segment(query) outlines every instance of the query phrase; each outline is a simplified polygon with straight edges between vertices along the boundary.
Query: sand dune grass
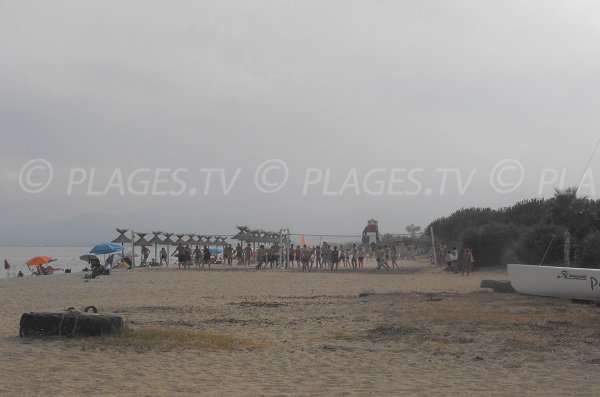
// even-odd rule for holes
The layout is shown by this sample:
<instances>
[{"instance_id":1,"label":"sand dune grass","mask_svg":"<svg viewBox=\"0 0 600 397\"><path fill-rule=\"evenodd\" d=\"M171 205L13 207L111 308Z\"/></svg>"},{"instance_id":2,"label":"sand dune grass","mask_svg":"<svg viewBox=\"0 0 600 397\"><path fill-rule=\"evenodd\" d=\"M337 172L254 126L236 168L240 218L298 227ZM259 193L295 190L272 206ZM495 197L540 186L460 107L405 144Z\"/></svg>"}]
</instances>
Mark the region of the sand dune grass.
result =
<instances>
[{"instance_id":1,"label":"sand dune grass","mask_svg":"<svg viewBox=\"0 0 600 397\"><path fill-rule=\"evenodd\" d=\"M96 339L88 338L81 339L86 350L125 350L130 349L138 352L149 351L177 351L181 350L226 351L245 351L257 349L264 347L264 343L245 338L239 338L207 331L169 327L151 326L138 328L126 327L121 333L114 335L107 335Z\"/></svg>"}]
</instances>

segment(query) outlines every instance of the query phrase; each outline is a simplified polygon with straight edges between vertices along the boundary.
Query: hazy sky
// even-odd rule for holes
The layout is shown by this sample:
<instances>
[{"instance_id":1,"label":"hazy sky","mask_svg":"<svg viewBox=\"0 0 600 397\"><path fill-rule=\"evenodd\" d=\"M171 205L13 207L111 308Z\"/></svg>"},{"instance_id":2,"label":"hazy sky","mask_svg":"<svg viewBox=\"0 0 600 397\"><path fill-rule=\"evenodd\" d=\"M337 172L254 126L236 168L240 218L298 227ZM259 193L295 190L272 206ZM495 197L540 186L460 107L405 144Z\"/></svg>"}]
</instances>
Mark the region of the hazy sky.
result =
<instances>
[{"instance_id":1,"label":"hazy sky","mask_svg":"<svg viewBox=\"0 0 600 397\"><path fill-rule=\"evenodd\" d=\"M431 220L465 206L505 206L524 198L550 196L565 168L565 186L576 185L600 135L600 3L596 1L222 1L0 1L0 243L8 243L13 232L52 231L51 242L80 238L83 242L101 235L112 239L114 226L202 233L234 233L236 224L275 230L286 226L299 233L360 233L368 218L378 218L383 232L403 232L407 224L427 225ZM22 186L24 176L37 183L46 177L45 170L23 168L33 159L47 160L53 171L51 184L40 193L27 193ZM273 158L287 166L288 182L276 193L264 193L256 187L255 175L271 189L286 173L258 165ZM597 197L600 186L600 152L591 163L592 172L586 180L588 196ZM158 181L154 189L144 192L143 183ZM219 178L225 175L225 191Z\"/></svg>"}]
</instances>

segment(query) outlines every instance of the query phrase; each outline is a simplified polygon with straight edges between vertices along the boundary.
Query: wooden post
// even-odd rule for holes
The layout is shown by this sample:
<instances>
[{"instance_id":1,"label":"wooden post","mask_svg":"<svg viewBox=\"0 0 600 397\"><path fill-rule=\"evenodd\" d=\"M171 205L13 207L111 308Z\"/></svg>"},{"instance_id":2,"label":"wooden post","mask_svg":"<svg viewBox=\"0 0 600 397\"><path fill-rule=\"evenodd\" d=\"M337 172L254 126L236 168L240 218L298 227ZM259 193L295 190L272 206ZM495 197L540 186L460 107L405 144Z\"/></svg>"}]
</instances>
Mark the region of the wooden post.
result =
<instances>
[{"instance_id":1,"label":"wooden post","mask_svg":"<svg viewBox=\"0 0 600 397\"><path fill-rule=\"evenodd\" d=\"M135 266L135 246L134 242L135 238L134 230L132 228L131 233L132 237L131 240L132 248L131 267L134 268Z\"/></svg>"},{"instance_id":2,"label":"wooden post","mask_svg":"<svg viewBox=\"0 0 600 397\"><path fill-rule=\"evenodd\" d=\"M290 264L289 260L290 256L290 247L291 241L290 228L286 229L287 235L286 247L287 247L286 259L285 266L286 269L289 268Z\"/></svg>"},{"instance_id":3,"label":"wooden post","mask_svg":"<svg viewBox=\"0 0 600 397\"><path fill-rule=\"evenodd\" d=\"M570 237L570 233L567 229L564 234L564 266L567 267L571 267L570 254L571 250Z\"/></svg>"},{"instance_id":4,"label":"wooden post","mask_svg":"<svg viewBox=\"0 0 600 397\"><path fill-rule=\"evenodd\" d=\"M438 266L437 259L437 255L435 241L433 227L430 228L432 243L433 250L434 264L436 268Z\"/></svg>"}]
</instances>

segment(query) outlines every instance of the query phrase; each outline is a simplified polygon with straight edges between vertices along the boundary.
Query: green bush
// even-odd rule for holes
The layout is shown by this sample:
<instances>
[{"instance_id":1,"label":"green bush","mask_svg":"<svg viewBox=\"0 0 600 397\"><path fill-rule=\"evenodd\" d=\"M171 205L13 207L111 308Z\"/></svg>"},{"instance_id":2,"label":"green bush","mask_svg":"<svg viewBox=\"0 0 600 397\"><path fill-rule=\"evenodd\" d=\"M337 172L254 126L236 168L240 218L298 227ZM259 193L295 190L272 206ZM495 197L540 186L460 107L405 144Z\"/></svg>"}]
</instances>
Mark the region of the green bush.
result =
<instances>
[{"instance_id":1,"label":"green bush","mask_svg":"<svg viewBox=\"0 0 600 397\"><path fill-rule=\"evenodd\" d=\"M600 267L600 232L589 233L582 241L581 244L578 266L582 267L595 268Z\"/></svg>"},{"instance_id":2,"label":"green bush","mask_svg":"<svg viewBox=\"0 0 600 397\"><path fill-rule=\"evenodd\" d=\"M523 233L522 237L518 243L516 249L516 256L520 263L538 265L544 257L544 264L559 264L563 262L564 228L554 225L539 225L528 229Z\"/></svg>"},{"instance_id":3,"label":"green bush","mask_svg":"<svg viewBox=\"0 0 600 397\"><path fill-rule=\"evenodd\" d=\"M514 250L516 242L519 240L520 236L519 228L513 225L493 223L482 227L467 229L462 236L462 248L472 248L476 266L491 266L502 265L516 260Z\"/></svg>"}]
</instances>

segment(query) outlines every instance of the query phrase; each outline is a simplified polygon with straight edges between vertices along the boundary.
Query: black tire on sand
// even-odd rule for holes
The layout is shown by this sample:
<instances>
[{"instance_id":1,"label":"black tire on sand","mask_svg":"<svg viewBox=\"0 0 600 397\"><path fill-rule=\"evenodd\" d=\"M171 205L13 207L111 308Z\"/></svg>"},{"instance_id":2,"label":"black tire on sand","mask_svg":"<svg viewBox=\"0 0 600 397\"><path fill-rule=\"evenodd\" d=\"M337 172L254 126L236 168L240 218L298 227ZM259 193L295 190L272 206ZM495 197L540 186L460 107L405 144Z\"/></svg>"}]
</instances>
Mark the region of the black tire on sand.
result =
<instances>
[{"instance_id":1,"label":"black tire on sand","mask_svg":"<svg viewBox=\"0 0 600 397\"><path fill-rule=\"evenodd\" d=\"M82 313L75 311L66 311L61 313L49 313L45 312L37 313L25 313L21 316L19 335L21 337L60 336L72 337L77 336L97 336L105 334L110 334L119 332L123 327L123 321L121 317L116 316Z\"/></svg>"}]
</instances>

